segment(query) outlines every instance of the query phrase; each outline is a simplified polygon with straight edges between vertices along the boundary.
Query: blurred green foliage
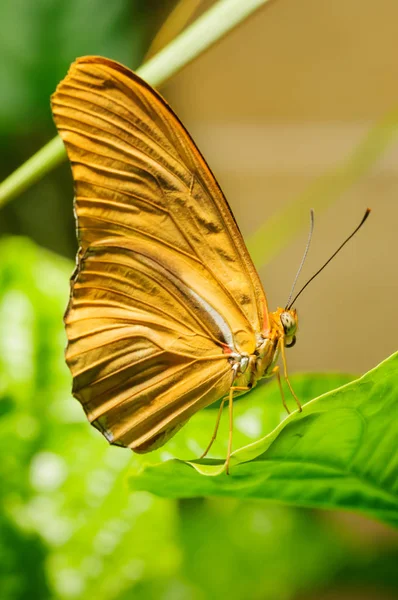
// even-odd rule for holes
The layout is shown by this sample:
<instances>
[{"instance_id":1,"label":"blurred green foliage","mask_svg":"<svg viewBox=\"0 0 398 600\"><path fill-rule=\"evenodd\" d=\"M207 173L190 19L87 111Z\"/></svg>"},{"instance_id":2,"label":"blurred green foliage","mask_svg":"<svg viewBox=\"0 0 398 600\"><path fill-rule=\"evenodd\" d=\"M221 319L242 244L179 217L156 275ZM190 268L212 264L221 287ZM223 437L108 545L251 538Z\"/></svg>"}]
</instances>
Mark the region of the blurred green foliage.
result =
<instances>
[{"instance_id":1,"label":"blurred green foliage","mask_svg":"<svg viewBox=\"0 0 398 600\"><path fill-rule=\"evenodd\" d=\"M122 62L133 68L139 65L156 31L173 4L173 0L112 0L34 0L1 0L0 5L0 77L1 87L0 110L0 181L5 178L56 135L50 109L50 96L76 57L88 54L99 54ZM65 164L53 173L3 209L0 222L0 233L24 234L48 248L70 257L75 254L76 246L73 215L70 206L73 190L69 165Z\"/></svg>"},{"instance_id":2,"label":"blurred green foliage","mask_svg":"<svg viewBox=\"0 0 398 600\"><path fill-rule=\"evenodd\" d=\"M80 405L70 396L70 378L63 360L64 335L62 317L68 295L68 277L72 269L72 263L37 247L25 238L6 238L0 242L0 447L2 459L0 463L0 596L1 600L93 597L106 600L159 599L203 599L220 597L283 600L296 598L301 594L318 596L324 590L345 586L359 588L363 579L380 594L393 590L396 584L393 565L398 552L390 538L383 544L364 543L327 514L253 501L195 498L176 501L158 498L144 491L130 491L128 483L132 472L136 472L143 459L126 450L108 446L100 434L87 424ZM237 403L241 413L237 420L237 445L252 438L281 418L279 402L272 401L263 408L248 396ZM163 458L176 449L194 455L198 444L206 443L209 433L203 430L202 414L216 412L209 410L202 413L165 448ZM316 385L319 391L325 389L325 378L320 376ZM156 453L144 460L160 460Z\"/></svg>"}]
</instances>

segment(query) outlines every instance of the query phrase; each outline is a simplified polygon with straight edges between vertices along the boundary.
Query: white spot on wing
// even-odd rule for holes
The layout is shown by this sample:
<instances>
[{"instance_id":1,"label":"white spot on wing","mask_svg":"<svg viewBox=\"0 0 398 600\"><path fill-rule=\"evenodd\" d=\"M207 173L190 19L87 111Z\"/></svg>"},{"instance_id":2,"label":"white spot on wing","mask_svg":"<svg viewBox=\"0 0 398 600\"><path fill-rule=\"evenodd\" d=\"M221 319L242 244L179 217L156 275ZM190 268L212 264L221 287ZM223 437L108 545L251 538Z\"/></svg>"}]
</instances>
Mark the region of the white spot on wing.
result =
<instances>
[{"instance_id":1,"label":"white spot on wing","mask_svg":"<svg viewBox=\"0 0 398 600\"><path fill-rule=\"evenodd\" d=\"M228 325L221 315L203 298L193 290L191 288L189 292L206 312L210 315L222 333L225 340L229 347L232 349L234 348L233 341L233 337L232 332Z\"/></svg>"}]
</instances>

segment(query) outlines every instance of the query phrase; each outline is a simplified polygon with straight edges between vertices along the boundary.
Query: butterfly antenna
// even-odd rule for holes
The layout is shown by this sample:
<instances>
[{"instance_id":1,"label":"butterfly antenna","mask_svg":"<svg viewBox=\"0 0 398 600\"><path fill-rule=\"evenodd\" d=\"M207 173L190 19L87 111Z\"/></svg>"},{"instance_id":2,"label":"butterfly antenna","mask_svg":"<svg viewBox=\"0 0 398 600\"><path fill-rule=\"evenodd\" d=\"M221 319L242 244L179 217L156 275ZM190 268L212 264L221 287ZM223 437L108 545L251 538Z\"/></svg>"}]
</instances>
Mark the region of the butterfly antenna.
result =
<instances>
[{"instance_id":1,"label":"butterfly antenna","mask_svg":"<svg viewBox=\"0 0 398 600\"><path fill-rule=\"evenodd\" d=\"M307 242L303 256L295 277L286 305L286 309L288 309L297 281L302 269L308 253L313 233L314 225L314 211L312 208L310 211L310 228Z\"/></svg>"},{"instance_id":2,"label":"butterfly antenna","mask_svg":"<svg viewBox=\"0 0 398 600\"><path fill-rule=\"evenodd\" d=\"M323 265L306 283L296 295L293 300L288 304L287 309L289 310L304 290L313 280L323 270L340 251L354 235L355 235L365 222L369 215L372 209L367 208L365 213L360 223L354 230L343 242L332 255Z\"/></svg>"}]
</instances>

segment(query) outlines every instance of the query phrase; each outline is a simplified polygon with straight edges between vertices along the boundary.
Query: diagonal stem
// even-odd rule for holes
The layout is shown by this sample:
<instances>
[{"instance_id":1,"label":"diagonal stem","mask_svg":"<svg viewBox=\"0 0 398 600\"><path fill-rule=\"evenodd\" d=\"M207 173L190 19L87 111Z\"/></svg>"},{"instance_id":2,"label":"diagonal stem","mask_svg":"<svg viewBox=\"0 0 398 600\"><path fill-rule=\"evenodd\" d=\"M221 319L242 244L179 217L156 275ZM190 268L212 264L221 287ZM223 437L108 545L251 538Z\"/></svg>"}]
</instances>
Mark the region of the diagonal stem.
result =
<instances>
[{"instance_id":1,"label":"diagonal stem","mask_svg":"<svg viewBox=\"0 0 398 600\"><path fill-rule=\"evenodd\" d=\"M219 40L230 31L241 23L263 5L267 4L271 0L220 0L162 50L138 69L137 73L150 84L156 87L163 83ZM66 154L61 139L57 136L29 159L0 184L0 207L30 187L66 159Z\"/></svg>"}]
</instances>

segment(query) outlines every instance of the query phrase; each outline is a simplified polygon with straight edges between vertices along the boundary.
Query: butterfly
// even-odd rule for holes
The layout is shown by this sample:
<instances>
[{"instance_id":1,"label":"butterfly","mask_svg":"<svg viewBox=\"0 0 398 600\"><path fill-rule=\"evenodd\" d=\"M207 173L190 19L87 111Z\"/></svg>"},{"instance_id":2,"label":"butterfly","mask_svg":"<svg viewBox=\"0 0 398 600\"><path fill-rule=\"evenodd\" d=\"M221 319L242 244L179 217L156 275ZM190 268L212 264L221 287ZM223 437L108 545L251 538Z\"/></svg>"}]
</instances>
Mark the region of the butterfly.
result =
<instances>
[{"instance_id":1,"label":"butterfly","mask_svg":"<svg viewBox=\"0 0 398 600\"><path fill-rule=\"evenodd\" d=\"M277 359L281 354L285 379L301 411L301 406L291 387L286 368L285 349L295 344L298 318L292 305L269 312L264 291L232 212L213 174L187 131L164 99L135 73L120 64L105 58L88 56L77 59L52 96L53 117L70 159L75 186L75 208L79 246L76 269L71 280L71 295L65 318L68 341L66 360L73 376L73 394L81 403L90 422L113 444L129 447L136 453L149 452L163 445L199 410L221 399L216 427L204 457L215 438L223 406L228 401L230 430L225 468L228 473L232 444L234 397L251 390L261 378L276 374L283 395Z\"/></svg>"}]
</instances>

